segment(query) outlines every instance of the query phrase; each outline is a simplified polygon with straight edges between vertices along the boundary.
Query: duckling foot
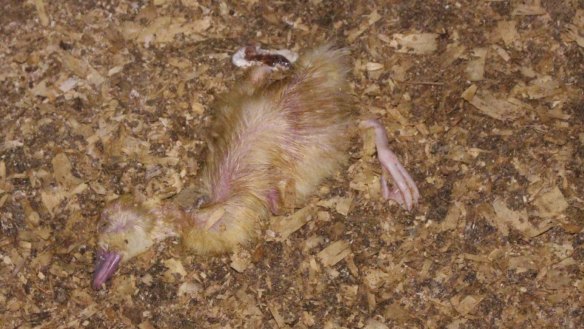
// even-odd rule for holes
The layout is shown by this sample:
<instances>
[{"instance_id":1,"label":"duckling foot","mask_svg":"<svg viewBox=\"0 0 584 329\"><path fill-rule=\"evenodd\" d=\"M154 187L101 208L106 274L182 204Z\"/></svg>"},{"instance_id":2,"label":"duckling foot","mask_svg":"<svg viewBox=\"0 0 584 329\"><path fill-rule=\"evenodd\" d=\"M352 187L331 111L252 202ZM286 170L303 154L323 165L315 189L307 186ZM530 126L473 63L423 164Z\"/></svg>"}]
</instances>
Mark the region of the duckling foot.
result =
<instances>
[{"instance_id":1,"label":"duckling foot","mask_svg":"<svg viewBox=\"0 0 584 329\"><path fill-rule=\"evenodd\" d=\"M390 150L386 131L379 121L371 119L361 121L361 126L367 128L373 128L375 131L375 139L378 158L382 168L381 188L383 197L395 201L407 210L411 210L418 201L420 197L419 191L415 183L410 175L399 161L396 155ZM394 189L390 189L387 182L390 175L395 185Z\"/></svg>"}]
</instances>

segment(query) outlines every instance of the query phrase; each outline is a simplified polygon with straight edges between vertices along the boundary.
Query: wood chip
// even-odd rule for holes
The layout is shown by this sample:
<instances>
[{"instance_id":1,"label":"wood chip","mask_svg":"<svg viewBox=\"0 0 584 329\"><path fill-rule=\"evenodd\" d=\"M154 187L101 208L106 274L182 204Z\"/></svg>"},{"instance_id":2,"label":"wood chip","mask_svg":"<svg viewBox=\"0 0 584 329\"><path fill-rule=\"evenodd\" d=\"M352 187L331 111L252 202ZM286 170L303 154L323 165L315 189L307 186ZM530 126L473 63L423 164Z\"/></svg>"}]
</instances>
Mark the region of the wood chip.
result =
<instances>
[{"instance_id":1,"label":"wood chip","mask_svg":"<svg viewBox=\"0 0 584 329\"><path fill-rule=\"evenodd\" d=\"M389 329L389 327L383 323L377 320L373 319L369 319L367 322L366 327L365 325L364 329Z\"/></svg>"},{"instance_id":2,"label":"wood chip","mask_svg":"<svg viewBox=\"0 0 584 329\"><path fill-rule=\"evenodd\" d=\"M175 276L176 275L180 276L181 278L186 277L187 273L181 261L173 258L174 259L168 259L163 262L164 266L168 269L164 274L164 278L165 278L167 282L174 282L176 281Z\"/></svg>"},{"instance_id":3,"label":"wood chip","mask_svg":"<svg viewBox=\"0 0 584 329\"><path fill-rule=\"evenodd\" d=\"M270 228L273 232L277 233L280 239L283 240L287 239L289 235L295 232L303 226L312 219L312 215L314 211L314 207L309 205L297 211L290 216L282 217L284 216L275 216L270 219Z\"/></svg>"},{"instance_id":4,"label":"wood chip","mask_svg":"<svg viewBox=\"0 0 584 329\"><path fill-rule=\"evenodd\" d=\"M393 38L389 45L397 50L397 52L402 53L408 53L421 55L425 55L430 54L436 51L438 46L437 39L439 35L432 33L415 33L406 35L397 33L393 35Z\"/></svg>"},{"instance_id":5,"label":"wood chip","mask_svg":"<svg viewBox=\"0 0 584 329\"><path fill-rule=\"evenodd\" d=\"M46 12L44 0L34 0L34 4L40 21L43 26L48 26L49 22L49 18Z\"/></svg>"},{"instance_id":6,"label":"wood chip","mask_svg":"<svg viewBox=\"0 0 584 329\"><path fill-rule=\"evenodd\" d=\"M77 79L73 78L70 78L64 81L59 85L59 89L63 92L67 92L72 89L76 86L78 82Z\"/></svg>"},{"instance_id":7,"label":"wood chip","mask_svg":"<svg viewBox=\"0 0 584 329\"><path fill-rule=\"evenodd\" d=\"M511 57L507 51L501 47L497 45L494 45L492 46L495 51L505 62L509 62L511 58Z\"/></svg>"},{"instance_id":8,"label":"wood chip","mask_svg":"<svg viewBox=\"0 0 584 329\"><path fill-rule=\"evenodd\" d=\"M180 285L178 289L177 294L179 297L185 297L193 298L198 296L203 293L203 289L201 285L197 283L193 282L185 282Z\"/></svg>"},{"instance_id":9,"label":"wood chip","mask_svg":"<svg viewBox=\"0 0 584 329\"><path fill-rule=\"evenodd\" d=\"M532 80L528 86L514 88L514 92L523 96L529 99L539 99L548 97L553 96L561 92L561 88L560 83L549 76L545 76Z\"/></svg>"},{"instance_id":10,"label":"wood chip","mask_svg":"<svg viewBox=\"0 0 584 329\"><path fill-rule=\"evenodd\" d=\"M75 177L72 173L72 167L71 163L68 158L64 153L59 153L53 158L52 163L55 178L60 185L66 188L70 188L78 185L82 183L82 179Z\"/></svg>"},{"instance_id":11,"label":"wood chip","mask_svg":"<svg viewBox=\"0 0 584 329\"><path fill-rule=\"evenodd\" d=\"M251 256L248 250L244 249L240 249L236 251L231 255L231 261L230 266L236 271L240 273L244 272L251 264L252 260Z\"/></svg>"},{"instance_id":12,"label":"wood chip","mask_svg":"<svg viewBox=\"0 0 584 329\"><path fill-rule=\"evenodd\" d=\"M347 216L350 212L353 200L353 199L352 195L351 197L339 198L337 201L335 209L338 213L344 216Z\"/></svg>"},{"instance_id":13,"label":"wood chip","mask_svg":"<svg viewBox=\"0 0 584 329\"><path fill-rule=\"evenodd\" d=\"M512 20L503 20L498 22L496 27L495 32L498 38L502 39L506 46L510 46L519 39L519 35L516 29L516 21Z\"/></svg>"},{"instance_id":14,"label":"wood chip","mask_svg":"<svg viewBox=\"0 0 584 329\"><path fill-rule=\"evenodd\" d=\"M333 266L351 253L350 245L347 241L340 240L330 244L324 249L317 254L317 256L321 262L325 266Z\"/></svg>"},{"instance_id":15,"label":"wood chip","mask_svg":"<svg viewBox=\"0 0 584 329\"><path fill-rule=\"evenodd\" d=\"M459 224L460 220L466 217L466 210L465 206L461 202L455 201L450 207L446 216L444 220L440 224L440 230L444 231L448 230L452 230L456 228Z\"/></svg>"},{"instance_id":16,"label":"wood chip","mask_svg":"<svg viewBox=\"0 0 584 329\"><path fill-rule=\"evenodd\" d=\"M402 321L400 322L406 321L412 317L408 311L404 306L397 302L394 302L385 308L384 313L383 313L386 318L389 319L396 321Z\"/></svg>"},{"instance_id":17,"label":"wood chip","mask_svg":"<svg viewBox=\"0 0 584 329\"><path fill-rule=\"evenodd\" d=\"M365 69L368 71L375 71L382 70L384 67L384 65L380 63L369 62L365 65Z\"/></svg>"},{"instance_id":18,"label":"wood chip","mask_svg":"<svg viewBox=\"0 0 584 329\"><path fill-rule=\"evenodd\" d=\"M273 318L275 320L278 327L279 328L286 328L288 327L285 322L283 318L279 313L278 309L274 303L268 303L268 307Z\"/></svg>"},{"instance_id":19,"label":"wood chip","mask_svg":"<svg viewBox=\"0 0 584 329\"><path fill-rule=\"evenodd\" d=\"M73 56L65 51L61 51L59 53L62 62L65 67L80 78L85 79L91 84L97 87L101 85L106 79L96 70L92 66L86 62Z\"/></svg>"},{"instance_id":20,"label":"wood chip","mask_svg":"<svg viewBox=\"0 0 584 329\"><path fill-rule=\"evenodd\" d=\"M43 204L48 211L52 216L56 207L64 200L68 197L69 193L59 187L49 187L42 191L41 192L41 200Z\"/></svg>"},{"instance_id":21,"label":"wood chip","mask_svg":"<svg viewBox=\"0 0 584 329\"><path fill-rule=\"evenodd\" d=\"M501 99L492 94L485 92L480 95L476 94L469 102L482 113L492 118L503 121L513 121L524 115L525 111L524 108L524 104L514 99Z\"/></svg>"},{"instance_id":22,"label":"wood chip","mask_svg":"<svg viewBox=\"0 0 584 329\"><path fill-rule=\"evenodd\" d=\"M151 322L147 320L145 321L140 323L138 326L139 329L156 329L156 327L150 323Z\"/></svg>"},{"instance_id":23,"label":"wood chip","mask_svg":"<svg viewBox=\"0 0 584 329\"><path fill-rule=\"evenodd\" d=\"M360 23L359 27L349 32L347 37L347 41L350 43L354 42L357 38L365 32L371 26L381 19L381 17L377 11L378 10L374 10L368 15L368 19Z\"/></svg>"},{"instance_id":24,"label":"wood chip","mask_svg":"<svg viewBox=\"0 0 584 329\"><path fill-rule=\"evenodd\" d=\"M464 296L458 295L451 298L451 302L456 310L458 312L462 315L466 315L472 312L476 307L484 298L484 296L478 295L470 295Z\"/></svg>"},{"instance_id":25,"label":"wood chip","mask_svg":"<svg viewBox=\"0 0 584 329\"><path fill-rule=\"evenodd\" d=\"M559 188L555 186L548 191L539 194L535 200L534 199L533 204L537 209L537 215L543 218L555 217L560 215L568 208L568 204Z\"/></svg>"},{"instance_id":26,"label":"wood chip","mask_svg":"<svg viewBox=\"0 0 584 329\"><path fill-rule=\"evenodd\" d=\"M519 4L513 9L512 14L512 15L517 16L527 16L538 15L542 15L546 14L546 13L545 9L538 5L527 5Z\"/></svg>"},{"instance_id":27,"label":"wood chip","mask_svg":"<svg viewBox=\"0 0 584 329\"><path fill-rule=\"evenodd\" d=\"M508 235L508 227L512 227L521 233L527 238L533 238L549 230L554 224L549 218L536 225L531 223L528 218L527 212L524 208L520 211L514 211L508 208L503 200L499 198L494 200L492 205L497 215L492 218L499 229L504 235Z\"/></svg>"},{"instance_id":28,"label":"wood chip","mask_svg":"<svg viewBox=\"0 0 584 329\"><path fill-rule=\"evenodd\" d=\"M375 268L369 268L365 270L363 281L368 289L374 292L378 290L386 284L390 282L390 275L386 273L382 270Z\"/></svg>"},{"instance_id":29,"label":"wood chip","mask_svg":"<svg viewBox=\"0 0 584 329\"><path fill-rule=\"evenodd\" d=\"M568 24L568 29L564 34L565 37L569 40L576 42L576 44L580 47L584 48L584 34L582 33L582 29L577 27L577 26L572 24Z\"/></svg>"},{"instance_id":30,"label":"wood chip","mask_svg":"<svg viewBox=\"0 0 584 329\"><path fill-rule=\"evenodd\" d=\"M469 81L478 81L483 80L485 71L485 63L487 55L487 48L475 48L472 55L472 59L467 65L465 72Z\"/></svg>"}]
</instances>

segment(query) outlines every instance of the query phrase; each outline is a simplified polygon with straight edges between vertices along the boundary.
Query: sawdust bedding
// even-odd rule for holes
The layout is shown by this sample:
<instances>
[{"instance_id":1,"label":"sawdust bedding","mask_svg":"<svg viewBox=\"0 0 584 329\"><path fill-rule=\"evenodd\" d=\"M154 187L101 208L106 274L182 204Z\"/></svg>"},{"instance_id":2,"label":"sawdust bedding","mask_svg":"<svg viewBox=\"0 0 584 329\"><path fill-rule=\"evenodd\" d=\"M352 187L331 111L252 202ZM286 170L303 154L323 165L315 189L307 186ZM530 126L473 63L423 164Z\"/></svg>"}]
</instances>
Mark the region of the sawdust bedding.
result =
<instances>
[{"instance_id":1,"label":"sawdust bedding","mask_svg":"<svg viewBox=\"0 0 584 329\"><path fill-rule=\"evenodd\" d=\"M21 1L6 0L0 13L0 234L0 327L5 328L466 328L578 328L584 326L584 31L583 1L337 1L315 0L297 2L160 0L127 2ZM90 289L99 214L107 201L130 192L148 198L170 198L191 187L201 164L214 100L243 74L229 62L233 52L249 42L297 51L331 40L350 49L352 62L350 81L360 117L378 117L388 129L391 145L419 185L423 199L411 213L381 200L372 140L366 136L351 141L351 164L326 181L305 207L270 219L259 242L229 255L209 258L184 254L177 241L170 241L131 262L100 292Z\"/></svg>"}]
</instances>

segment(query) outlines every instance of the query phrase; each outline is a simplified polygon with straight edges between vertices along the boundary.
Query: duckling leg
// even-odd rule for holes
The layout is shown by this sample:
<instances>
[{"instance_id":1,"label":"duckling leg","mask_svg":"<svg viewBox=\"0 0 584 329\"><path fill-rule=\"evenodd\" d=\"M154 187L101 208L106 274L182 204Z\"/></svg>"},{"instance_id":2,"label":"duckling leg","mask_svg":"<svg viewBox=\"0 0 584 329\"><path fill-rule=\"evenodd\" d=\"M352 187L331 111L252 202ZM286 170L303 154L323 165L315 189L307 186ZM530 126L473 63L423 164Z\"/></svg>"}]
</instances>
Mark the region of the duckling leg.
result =
<instances>
[{"instance_id":1,"label":"duckling leg","mask_svg":"<svg viewBox=\"0 0 584 329\"><path fill-rule=\"evenodd\" d=\"M411 210L418 201L420 196L418 188L412 178L400 162L395 154L390 150L387 135L385 129L378 120L366 120L361 122L361 126L367 128L373 128L375 132L376 147L379 161L382 167L382 175L381 182L382 194L385 199L394 200L407 210ZM393 180L396 187L390 190L387 181L390 175Z\"/></svg>"}]
</instances>

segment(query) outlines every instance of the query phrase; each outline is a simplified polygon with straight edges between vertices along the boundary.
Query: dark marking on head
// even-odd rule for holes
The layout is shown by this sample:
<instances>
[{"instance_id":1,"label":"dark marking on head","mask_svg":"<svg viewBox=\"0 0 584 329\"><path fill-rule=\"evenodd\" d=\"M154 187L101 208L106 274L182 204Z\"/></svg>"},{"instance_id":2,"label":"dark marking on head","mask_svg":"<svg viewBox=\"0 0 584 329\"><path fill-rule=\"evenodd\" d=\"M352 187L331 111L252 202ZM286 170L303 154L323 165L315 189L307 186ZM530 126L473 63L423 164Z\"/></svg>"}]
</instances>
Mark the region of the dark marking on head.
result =
<instances>
[{"instance_id":1,"label":"dark marking on head","mask_svg":"<svg viewBox=\"0 0 584 329\"><path fill-rule=\"evenodd\" d=\"M263 63L265 65L272 67L281 66L285 68L291 68L292 64L285 56L278 54L271 54L259 53L256 51L256 47L248 46L250 47L246 47L245 54L245 59L249 61L255 61Z\"/></svg>"}]
</instances>

